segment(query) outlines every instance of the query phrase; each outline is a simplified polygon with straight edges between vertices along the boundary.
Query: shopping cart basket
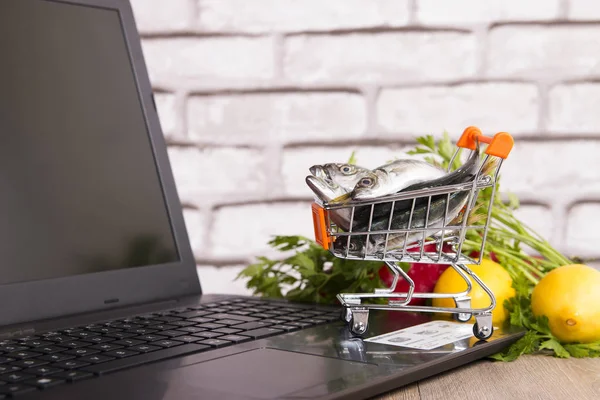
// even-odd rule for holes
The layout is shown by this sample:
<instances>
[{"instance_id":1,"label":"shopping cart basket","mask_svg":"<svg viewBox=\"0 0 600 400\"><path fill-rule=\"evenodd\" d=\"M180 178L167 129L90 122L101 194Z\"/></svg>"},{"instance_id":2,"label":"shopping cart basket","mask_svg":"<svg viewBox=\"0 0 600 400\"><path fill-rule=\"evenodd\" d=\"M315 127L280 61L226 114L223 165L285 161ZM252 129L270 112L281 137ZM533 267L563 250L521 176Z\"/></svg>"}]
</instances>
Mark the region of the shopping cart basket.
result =
<instances>
[{"instance_id":1,"label":"shopping cart basket","mask_svg":"<svg viewBox=\"0 0 600 400\"><path fill-rule=\"evenodd\" d=\"M494 294L466 264L481 264L499 171L503 161L507 158L513 146L513 138L507 133L501 132L491 137L485 137L477 127L467 127L456 144L457 148L448 168L448 174L461 148L478 152L481 143L487 144L469 181L454 184L404 190L395 194L366 201L349 201L341 203L315 201L312 206L316 242L339 258L384 262L393 274L394 278L390 288L377 289L372 293L341 293L336 296L342 305L342 318L348 325L352 334L360 336L367 331L370 310L452 313L458 321L466 322L475 317L473 332L476 338L486 340L493 334L492 311L496 305ZM467 289L460 293L415 293L415 282L396 264L402 262L450 265L465 280ZM490 305L484 308L472 309L469 294L473 288L469 277L481 286L490 299ZM453 298L457 307L438 307L422 305L408 305L413 298L431 299L438 298ZM463 253L463 244L467 235L474 232L481 236L481 246L478 250L478 258L472 258L473 250ZM485 189L491 190L490 203L475 208L478 192ZM395 292L400 276L408 282L409 288L406 293ZM344 230L335 223L344 213L350 222ZM386 304L366 304L365 299L384 299ZM474 210L477 217L471 220Z\"/></svg>"}]
</instances>

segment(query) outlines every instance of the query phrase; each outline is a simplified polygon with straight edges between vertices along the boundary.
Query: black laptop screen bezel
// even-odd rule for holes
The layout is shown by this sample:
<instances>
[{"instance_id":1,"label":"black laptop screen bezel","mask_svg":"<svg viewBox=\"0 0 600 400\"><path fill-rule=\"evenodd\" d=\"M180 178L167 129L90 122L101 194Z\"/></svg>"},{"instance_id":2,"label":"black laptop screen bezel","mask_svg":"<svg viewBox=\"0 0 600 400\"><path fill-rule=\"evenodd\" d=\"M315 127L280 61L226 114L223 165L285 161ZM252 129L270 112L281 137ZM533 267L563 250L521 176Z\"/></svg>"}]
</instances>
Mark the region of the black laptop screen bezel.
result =
<instances>
[{"instance_id":1,"label":"black laptop screen bezel","mask_svg":"<svg viewBox=\"0 0 600 400\"><path fill-rule=\"evenodd\" d=\"M0 285L0 328L13 324L21 324L33 321L123 306L173 299L202 293L197 273L195 260L192 252L174 179L168 156L166 144L155 107L152 88L143 55L140 36L137 29L132 8L127 0L38 0L82 6L88 6L116 11L119 15L135 81L150 140L169 219L180 261L165 264L137 267L51 279ZM31 250L35 249L34 242Z\"/></svg>"}]
</instances>

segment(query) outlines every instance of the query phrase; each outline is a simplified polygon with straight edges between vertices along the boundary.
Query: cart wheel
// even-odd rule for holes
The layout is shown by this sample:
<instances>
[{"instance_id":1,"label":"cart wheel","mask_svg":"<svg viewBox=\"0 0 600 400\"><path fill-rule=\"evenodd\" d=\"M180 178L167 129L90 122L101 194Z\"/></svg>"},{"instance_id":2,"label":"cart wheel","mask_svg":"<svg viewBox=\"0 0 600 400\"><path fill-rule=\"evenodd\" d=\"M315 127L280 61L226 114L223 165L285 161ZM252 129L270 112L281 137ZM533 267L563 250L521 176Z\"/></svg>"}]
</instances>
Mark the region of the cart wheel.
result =
<instances>
[{"instance_id":1,"label":"cart wheel","mask_svg":"<svg viewBox=\"0 0 600 400\"><path fill-rule=\"evenodd\" d=\"M349 322L349 325L351 333L357 336L360 336L367 332L368 326L369 310L351 310L351 318Z\"/></svg>"},{"instance_id":2,"label":"cart wheel","mask_svg":"<svg viewBox=\"0 0 600 400\"><path fill-rule=\"evenodd\" d=\"M480 328L478 323L476 321L473 327L473 333L476 338L481 340L485 340L490 338L492 336L494 329L492 325L488 326L485 326L485 325Z\"/></svg>"},{"instance_id":3,"label":"cart wheel","mask_svg":"<svg viewBox=\"0 0 600 400\"><path fill-rule=\"evenodd\" d=\"M467 322L471 319L472 315L473 314L467 313L456 313L458 314L453 314L453 318L457 321L460 322Z\"/></svg>"},{"instance_id":4,"label":"cart wheel","mask_svg":"<svg viewBox=\"0 0 600 400\"><path fill-rule=\"evenodd\" d=\"M350 329L351 333L357 336L361 336L366 332L368 327L368 323L364 323L359 321L356 321L353 317L349 322Z\"/></svg>"}]
</instances>

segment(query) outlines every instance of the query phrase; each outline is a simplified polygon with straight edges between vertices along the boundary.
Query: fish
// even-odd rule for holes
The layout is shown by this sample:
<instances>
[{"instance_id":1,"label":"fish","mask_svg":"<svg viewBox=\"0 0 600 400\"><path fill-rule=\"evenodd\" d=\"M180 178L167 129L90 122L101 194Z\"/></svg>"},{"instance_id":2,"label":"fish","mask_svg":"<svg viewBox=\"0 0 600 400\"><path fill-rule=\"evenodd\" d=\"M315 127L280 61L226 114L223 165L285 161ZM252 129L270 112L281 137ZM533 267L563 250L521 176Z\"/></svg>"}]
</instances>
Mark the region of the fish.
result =
<instances>
[{"instance_id":1,"label":"fish","mask_svg":"<svg viewBox=\"0 0 600 400\"><path fill-rule=\"evenodd\" d=\"M352 164L344 163L328 163L321 165L314 165L308 169L313 176L320 178L330 185L334 186L336 185L343 189L344 193L350 192L356 185L362 177L371 171L370 169Z\"/></svg>"},{"instance_id":2,"label":"fish","mask_svg":"<svg viewBox=\"0 0 600 400\"><path fill-rule=\"evenodd\" d=\"M341 203L345 204L350 200L369 200L395 193L414 184L442 177L446 174L445 170L437 166L431 164L425 161L412 159L398 159L376 168L370 172L366 173L356 184L351 191L334 199L332 203Z\"/></svg>"},{"instance_id":3,"label":"fish","mask_svg":"<svg viewBox=\"0 0 600 400\"><path fill-rule=\"evenodd\" d=\"M384 196L398 192L414 184L439 178L443 176L447 173L444 169L424 161L408 159L399 159L377 168L359 180L352 192L352 200L366 200Z\"/></svg>"},{"instance_id":4,"label":"fish","mask_svg":"<svg viewBox=\"0 0 600 400\"><path fill-rule=\"evenodd\" d=\"M425 220L427 219L427 229L434 228L426 237L441 231L443 227L455 219L465 206L470 193L470 188L465 190L457 191L447 194L428 196L421 196L415 199L413 208L413 199L376 204L366 212L354 213L358 224L353 224L352 233L365 235L357 235L352 237L349 244L346 237L339 237L338 250L347 251L352 253L369 254L378 251L398 249L409 243L423 238L422 232L407 233L383 234L371 234L367 243L366 234L369 230L369 221L371 221L370 231L378 231L392 229L411 229L425 228ZM413 184L397 193L408 193L412 191L437 187L441 187L469 182L476 178L479 168L479 142L476 148L464 164L455 170L439 178ZM448 212L444 221L445 206L448 202ZM392 210L392 203L394 208L392 221L388 220ZM482 170L489 170L489 166L483 165ZM428 203L430 208L429 215L427 216Z\"/></svg>"}]
</instances>

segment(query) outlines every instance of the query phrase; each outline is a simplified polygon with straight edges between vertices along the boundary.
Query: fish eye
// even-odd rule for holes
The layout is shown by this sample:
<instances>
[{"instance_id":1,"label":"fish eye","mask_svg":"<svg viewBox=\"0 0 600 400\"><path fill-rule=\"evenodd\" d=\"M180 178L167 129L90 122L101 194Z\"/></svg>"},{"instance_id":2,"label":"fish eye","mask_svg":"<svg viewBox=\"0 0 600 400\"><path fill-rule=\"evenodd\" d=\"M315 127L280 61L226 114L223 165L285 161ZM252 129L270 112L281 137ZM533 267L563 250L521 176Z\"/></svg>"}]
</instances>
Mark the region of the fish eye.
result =
<instances>
[{"instance_id":1,"label":"fish eye","mask_svg":"<svg viewBox=\"0 0 600 400\"><path fill-rule=\"evenodd\" d=\"M340 171L345 174L351 174L354 170L354 168L348 165L347 165L340 167Z\"/></svg>"},{"instance_id":2,"label":"fish eye","mask_svg":"<svg viewBox=\"0 0 600 400\"><path fill-rule=\"evenodd\" d=\"M360 181L360 185L363 187L368 187L372 186L374 182L373 179L369 178L364 178Z\"/></svg>"}]
</instances>

